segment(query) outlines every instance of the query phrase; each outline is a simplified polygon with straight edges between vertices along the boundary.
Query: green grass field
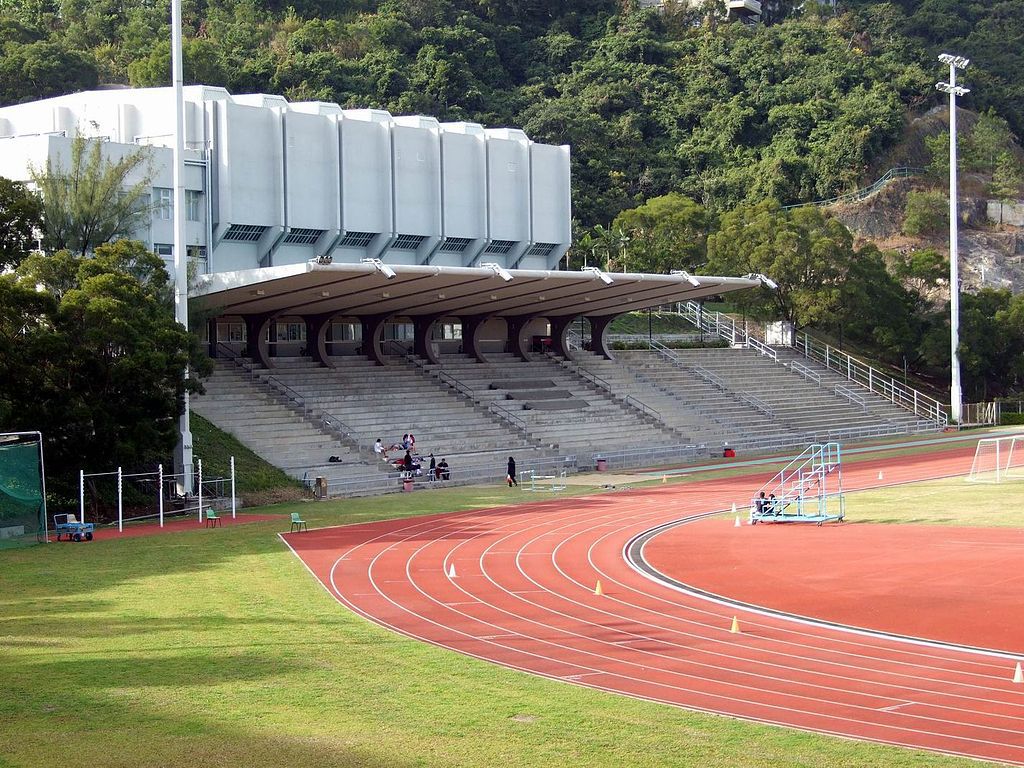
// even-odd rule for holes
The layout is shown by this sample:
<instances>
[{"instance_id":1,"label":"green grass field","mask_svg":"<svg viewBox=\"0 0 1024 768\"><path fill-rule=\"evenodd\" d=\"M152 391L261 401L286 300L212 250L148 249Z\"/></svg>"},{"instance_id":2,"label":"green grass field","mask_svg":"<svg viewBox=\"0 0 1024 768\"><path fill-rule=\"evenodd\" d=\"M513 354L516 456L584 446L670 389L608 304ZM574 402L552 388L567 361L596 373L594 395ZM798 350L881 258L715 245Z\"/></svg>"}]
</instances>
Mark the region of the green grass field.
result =
<instances>
[{"instance_id":1,"label":"green grass field","mask_svg":"<svg viewBox=\"0 0 1024 768\"><path fill-rule=\"evenodd\" d=\"M0 554L0 766L289 766L315 768L322 766L743 766L971 766L975 762L749 724L571 686L496 667L390 633L346 611L327 594L274 534L288 526L285 521L141 538L48 545ZM850 521L1020 526L1019 486L969 486L959 479L849 495ZM261 510L283 514L300 509L312 527L535 500L534 496L497 487L441 490L397 496L326 502L295 502Z\"/></svg>"}]
</instances>

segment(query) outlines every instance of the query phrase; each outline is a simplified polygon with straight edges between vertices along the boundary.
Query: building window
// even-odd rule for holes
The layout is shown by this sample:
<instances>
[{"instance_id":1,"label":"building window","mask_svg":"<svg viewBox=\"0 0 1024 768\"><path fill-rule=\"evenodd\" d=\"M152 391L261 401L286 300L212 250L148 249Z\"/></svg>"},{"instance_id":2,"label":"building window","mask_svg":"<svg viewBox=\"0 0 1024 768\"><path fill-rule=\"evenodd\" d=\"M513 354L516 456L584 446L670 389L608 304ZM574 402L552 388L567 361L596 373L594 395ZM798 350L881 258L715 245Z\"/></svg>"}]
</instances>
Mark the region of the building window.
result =
<instances>
[{"instance_id":1,"label":"building window","mask_svg":"<svg viewBox=\"0 0 1024 768\"><path fill-rule=\"evenodd\" d=\"M187 247L188 261L190 267L194 266L195 274L206 274L208 270L207 250L205 246L193 245Z\"/></svg>"},{"instance_id":2,"label":"building window","mask_svg":"<svg viewBox=\"0 0 1024 768\"><path fill-rule=\"evenodd\" d=\"M362 341L362 327L360 323L344 322L337 322L331 324L331 341L337 342L348 341Z\"/></svg>"},{"instance_id":3,"label":"building window","mask_svg":"<svg viewBox=\"0 0 1024 768\"><path fill-rule=\"evenodd\" d=\"M164 220L171 220L173 217L173 190L169 188L162 188L154 187L154 202L153 215L155 219Z\"/></svg>"},{"instance_id":4,"label":"building window","mask_svg":"<svg viewBox=\"0 0 1024 768\"><path fill-rule=\"evenodd\" d=\"M346 234L340 242L339 247L366 248L377 235L377 233L361 232L355 232L353 231Z\"/></svg>"},{"instance_id":5,"label":"building window","mask_svg":"<svg viewBox=\"0 0 1024 768\"><path fill-rule=\"evenodd\" d=\"M173 246L170 244L157 243L153 245L153 252L162 258L169 275L173 277L174 273L173 254Z\"/></svg>"},{"instance_id":6,"label":"building window","mask_svg":"<svg viewBox=\"0 0 1024 768\"><path fill-rule=\"evenodd\" d=\"M394 250L416 250L422 243L426 239L425 236L404 234L399 234L391 247Z\"/></svg>"},{"instance_id":7,"label":"building window","mask_svg":"<svg viewBox=\"0 0 1024 768\"><path fill-rule=\"evenodd\" d=\"M461 323L443 323L435 327L433 338L443 340L462 340L462 327Z\"/></svg>"},{"instance_id":8,"label":"building window","mask_svg":"<svg viewBox=\"0 0 1024 768\"><path fill-rule=\"evenodd\" d=\"M305 323L299 322L278 322L276 325L276 342L298 342L305 341L306 337L306 327Z\"/></svg>"},{"instance_id":9,"label":"building window","mask_svg":"<svg viewBox=\"0 0 1024 768\"><path fill-rule=\"evenodd\" d=\"M246 325L242 322L231 322L229 323L218 323L217 328L217 340L221 342L230 343L243 343L247 341L246 330Z\"/></svg>"},{"instance_id":10,"label":"building window","mask_svg":"<svg viewBox=\"0 0 1024 768\"><path fill-rule=\"evenodd\" d=\"M483 253L488 254L508 254L516 244L516 241L498 240L492 240Z\"/></svg>"},{"instance_id":11,"label":"building window","mask_svg":"<svg viewBox=\"0 0 1024 768\"><path fill-rule=\"evenodd\" d=\"M196 222L202 221L201 211L202 201L202 192L191 190L186 190L186 207L187 221Z\"/></svg>"}]
</instances>

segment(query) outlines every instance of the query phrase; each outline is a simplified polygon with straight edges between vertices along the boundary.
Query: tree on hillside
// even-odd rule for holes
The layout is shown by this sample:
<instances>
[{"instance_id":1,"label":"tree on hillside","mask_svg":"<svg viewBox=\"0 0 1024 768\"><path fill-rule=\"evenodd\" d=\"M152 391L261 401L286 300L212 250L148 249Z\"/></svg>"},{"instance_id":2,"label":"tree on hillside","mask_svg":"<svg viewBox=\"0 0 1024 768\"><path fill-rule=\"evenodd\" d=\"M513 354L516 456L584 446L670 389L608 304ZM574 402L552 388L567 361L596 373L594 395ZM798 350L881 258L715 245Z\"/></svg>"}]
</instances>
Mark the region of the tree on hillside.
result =
<instances>
[{"instance_id":1,"label":"tree on hillside","mask_svg":"<svg viewBox=\"0 0 1024 768\"><path fill-rule=\"evenodd\" d=\"M709 217L704 207L677 193L649 199L644 205L620 213L613 223L613 229L627 232L630 238L627 267L631 271L667 273L673 269L694 270L705 262Z\"/></svg>"},{"instance_id":2,"label":"tree on hillside","mask_svg":"<svg viewBox=\"0 0 1024 768\"><path fill-rule=\"evenodd\" d=\"M102 141L77 136L72 140L70 162L66 168L59 160L55 163L48 159L44 169L31 169L31 175L43 198L45 229L45 245L50 250L68 249L82 256L116 238L130 235L144 224L151 210L149 196L153 172L149 164L149 153L143 146L115 160L104 157Z\"/></svg>"},{"instance_id":3,"label":"tree on hillside","mask_svg":"<svg viewBox=\"0 0 1024 768\"><path fill-rule=\"evenodd\" d=\"M56 474L72 472L81 467L136 466L168 457L176 441L177 417L181 411L185 389L198 389L198 376L184 380L185 364L201 376L209 371L209 361L202 355L197 338L175 321L168 286L169 279L161 260L137 241L122 240L98 246L88 259L63 251L51 256L36 253L24 260L14 274L0 276L0 352L13 375L0 377L0 419L12 429L41 429L47 438L47 465Z\"/></svg>"},{"instance_id":4,"label":"tree on hillside","mask_svg":"<svg viewBox=\"0 0 1024 768\"><path fill-rule=\"evenodd\" d=\"M1003 223L1003 206L1019 199L1024 182L1024 170L1015 156L1011 152L1005 151L998 158L989 188L989 192L999 201L1000 205L999 225Z\"/></svg>"},{"instance_id":5,"label":"tree on hillside","mask_svg":"<svg viewBox=\"0 0 1024 768\"><path fill-rule=\"evenodd\" d=\"M9 267L16 267L28 254L36 244L36 233L42 229L42 202L39 196L27 189L21 183L0 177L0 271Z\"/></svg>"}]
</instances>

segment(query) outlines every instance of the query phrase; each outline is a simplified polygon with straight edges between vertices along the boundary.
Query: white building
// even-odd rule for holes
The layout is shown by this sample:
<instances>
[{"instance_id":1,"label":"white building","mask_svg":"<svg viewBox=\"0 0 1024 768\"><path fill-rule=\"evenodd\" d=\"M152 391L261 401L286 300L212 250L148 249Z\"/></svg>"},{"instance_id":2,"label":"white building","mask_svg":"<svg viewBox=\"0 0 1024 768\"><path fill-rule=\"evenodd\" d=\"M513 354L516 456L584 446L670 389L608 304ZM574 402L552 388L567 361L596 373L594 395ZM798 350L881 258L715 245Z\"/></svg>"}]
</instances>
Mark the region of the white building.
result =
<instances>
[{"instance_id":1,"label":"white building","mask_svg":"<svg viewBox=\"0 0 1024 768\"><path fill-rule=\"evenodd\" d=\"M603 331L619 313L754 287L754 279L681 275L605 274L593 267L573 273L556 269L571 243L570 148L534 143L517 128L486 129L473 123L441 123L427 116L396 117L379 110L346 110L327 102L289 103L282 97L258 94L233 96L220 87L185 87L187 248L198 268L189 301L214 316L203 333L213 356L245 352L264 366L278 357L309 356L327 365L352 354L366 354L382 364L397 341L436 363L439 348L456 347L481 358L488 350L509 349L526 358L534 339L550 337L553 350L568 355L568 333L577 318L589 318L594 347L608 354ZM133 235L173 262L173 91L169 88L97 90L0 109L0 176L28 181L31 167L68 165L74 136L100 139L111 160L144 146L151 150L153 213L147 229Z\"/></svg>"},{"instance_id":2,"label":"white building","mask_svg":"<svg viewBox=\"0 0 1024 768\"><path fill-rule=\"evenodd\" d=\"M487 129L473 123L441 123L427 116L397 117L380 110L343 110L337 104L318 102L288 103L283 97L258 94L233 96L220 87L186 86L187 243L203 274L301 263L327 254L340 263L375 257L391 264L465 266L491 261L508 268L553 269L571 244L569 147L536 144L518 129ZM144 146L152 147L154 217L148 230L134 234L170 260L172 237L172 168L173 92L172 88L96 90L0 109L0 176L28 181L28 168L68 162L72 137L101 138L110 158Z\"/></svg>"}]
</instances>

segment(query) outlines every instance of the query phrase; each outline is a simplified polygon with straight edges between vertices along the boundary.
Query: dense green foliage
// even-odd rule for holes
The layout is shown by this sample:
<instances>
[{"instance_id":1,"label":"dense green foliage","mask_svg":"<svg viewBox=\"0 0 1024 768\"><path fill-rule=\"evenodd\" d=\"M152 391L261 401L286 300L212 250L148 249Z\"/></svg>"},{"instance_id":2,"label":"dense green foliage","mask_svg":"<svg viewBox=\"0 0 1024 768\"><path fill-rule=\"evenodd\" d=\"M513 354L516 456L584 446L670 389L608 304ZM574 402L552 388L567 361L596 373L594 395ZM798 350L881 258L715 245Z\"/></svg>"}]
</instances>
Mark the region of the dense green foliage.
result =
<instances>
[{"instance_id":1,"label":"dense green foliage","mask_svg":"<svg viewBox=\"0 0 1024 768\"><path fill-rule=\"evenodd\" d=\"M225 86L235 92L279 92L293 100L330 100L348 107L374 107L496 124L522 125L535 140L573 145L576 217L585 225L608 224L621 211L673 192L686 195L710 210L725 210L739 202L773 198L783 203L826 197L858 184L869 163L899 138L906 112L942 102L933 85L943 71L933 54L946 46L975 59L966 77L975 104L993 107L1019 134L1024 84L1024 0L905 0L897 3L847 2L848 13L794 11L795 2L765 3L771 25L721 24L715 15L671 3L668 12L635 11L615 0L382 0L304 0L294 3L221 0L185 3L185 79ZM137 0L4 0L0 7L0 105L25 101L114 81L142 86L169 82L168 5Z\"/></svg>"},{"instance_id":2,"label":"dense green foliage","mask_svg":"<svg viewBox=\"0 0 1024 768\"><path fill-rule=\"evenodd\" d=\"M35 231L42 228L43 204L38 195L26 188L23 184L0 177L0 269L17 266L35 243Z\"/></svg>"},{"instance_id":3,"label":"dense green foliage","mask_svg":"<svg viewBox=\"0 0 1024 768\"><path fill-rule=\"evenodd\" d=\"M67 252L28 255L14 273L0 275L0 358L11 375L0 377L0 423L8 430L41 430L46 438L47 474L69 485L80 467L139 467L168 457L177 439L177 419L186 387L194 387L196 379L185 381L182 374L187 363L202 373L210 364L201 354L196 339L174 321L167 274L161 259L133 240L98 246L90 259Z\"/></svg>"}]
</instances>

